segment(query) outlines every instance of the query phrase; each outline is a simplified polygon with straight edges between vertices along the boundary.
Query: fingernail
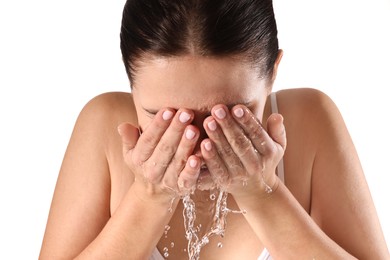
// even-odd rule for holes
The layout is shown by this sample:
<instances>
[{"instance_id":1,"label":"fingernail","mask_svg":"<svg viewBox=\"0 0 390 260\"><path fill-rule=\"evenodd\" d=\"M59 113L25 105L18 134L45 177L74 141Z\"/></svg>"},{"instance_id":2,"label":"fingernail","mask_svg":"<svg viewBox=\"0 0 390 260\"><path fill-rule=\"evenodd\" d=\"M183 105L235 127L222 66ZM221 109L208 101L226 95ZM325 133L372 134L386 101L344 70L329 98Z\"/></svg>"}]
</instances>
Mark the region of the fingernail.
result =
<instances>
[{"instance_id":1,"label":"fingernail","mask_svg":"<svg viewBox=\"0 0 390 260\"><path fill-rule=\"evenodd\" d=\"M188 140L189 140L193 139L196 134L193 130L189 129L187 129L185 135Z\"/></svg>"},{"instance_id":2,"label":"fingernail","mask_svg":"<svg viewBox=\"0 0 390 260\"><path fill-rule=\"evenodd\" d=\"M222 119L226 117L226 113L224 109L222 108L217 109L215 112L215 116L216 114L217 118Z\"/></svg>"},{"instance_id":3,"label":"fingernail","mask_svg":"<svg viewBox=\"0 0 390 260\"><path fill-rule=\"evenodd\" d=\"M197 160L193 159L192 160L191 158L189 163L192 168L196 168L197 164L198 164Z\"/></svg>"},{"instance_id":4,"label":"fingernail","mask_svg":"<svg viewBox=\"0 0 390 260\"><path fill-rule=\"evenodd\" d=\"M208 128L212 131L215 131L217 127L216 121L214 120L211 121L207 123Z\"/></svg>"},{"instance_id":5,"label":"fingernail","mask_svg":"<svg viewBox=\"0 0 390 260\"><path fill-rule=\"evenodd\" d=\"M185 112L181 112L181 113L179 117L179 121L183 123L186 123L191 117L191 115Z\"/></svg>"},{"instance_id":6,"label":"fingernail","mask_svg":"<svg viewBox=\"0 0 390 260\"><path fill-rule=\"evenodd\" d=\"M235 116L239 118L243 117L244 113L244 112L242 108L238 108L233 111Z\"/></svg>"},{"instance_id":7,"label":"fingernail","mask_svg":"<svg viewBox=\"0 0 390 260\"><path fill-rule=\"evenodd\" d=\"M207 151L211 151L212 147L212 146L211 142L206 142L204 145L204 146Z\"/></svg>"},{"instance_id":8,"label":"fingernail","mask_svg":"<svg viewBox=\"0 0 390 260\"><path fill-rule=\"evenodd\" d=\"M173 114L173 112L168 110L167 110L163 112L162 117L164 120L170 120L172 118Z\"/></svg>"}]
</instances>

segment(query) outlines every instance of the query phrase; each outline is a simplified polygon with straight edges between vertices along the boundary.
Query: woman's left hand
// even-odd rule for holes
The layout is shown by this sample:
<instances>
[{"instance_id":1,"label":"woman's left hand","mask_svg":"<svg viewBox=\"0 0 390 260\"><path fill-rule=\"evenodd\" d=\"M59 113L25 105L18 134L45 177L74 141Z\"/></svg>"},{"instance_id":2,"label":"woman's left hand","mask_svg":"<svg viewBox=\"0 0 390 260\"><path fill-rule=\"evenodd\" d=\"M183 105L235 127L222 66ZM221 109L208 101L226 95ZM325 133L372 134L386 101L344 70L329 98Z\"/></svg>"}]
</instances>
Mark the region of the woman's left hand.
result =
<instances>
[{"instance_id":1,"label":"woman's left hand","mask_svg":"<svg viewBox=\"0 0 390 260\"><path fill-rule=\"evenodd\" d=\"M272 114L267 121L267 132L253 113L246 107L242 105L237 105L230 110L224 105L217 105L213 107L211 116L205 119L204 123L204 127L209 138L202 141L201 148L202 156L215 183L220 187L226 190L236 198L251 196L264 196L277 186L277 177L275 173L276 168L283 156L286 148L286 138L285 129L283 123L283 117L279 114Z\"/></svg>"}]
</instances>

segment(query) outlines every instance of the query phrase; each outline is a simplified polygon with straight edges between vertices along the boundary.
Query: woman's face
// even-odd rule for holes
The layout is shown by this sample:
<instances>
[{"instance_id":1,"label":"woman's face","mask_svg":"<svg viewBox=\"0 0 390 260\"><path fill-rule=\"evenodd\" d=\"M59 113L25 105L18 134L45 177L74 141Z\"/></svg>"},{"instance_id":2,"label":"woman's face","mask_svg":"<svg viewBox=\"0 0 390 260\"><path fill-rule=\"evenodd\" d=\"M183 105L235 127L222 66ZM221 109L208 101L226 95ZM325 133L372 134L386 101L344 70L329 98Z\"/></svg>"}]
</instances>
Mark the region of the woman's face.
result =
<instances>
[{"instance_id":1,"label":"woman's face","mask_svg":"<svg viewBox=\"0 0 390 260\"><path fill-rule=\"evenodd\" d=\"M237 104L245 104L260 120L263 116L264 106L271 87L266 85L266 80L261 79L258 74L258 70L249 64L233 58L211 58L187 55L189 56L169 57L170 58L153 57L146 60L139 64L132 87L132 91L137 112L139 126L143 131L147 128L155 113L162 108L170 107L175 109L184 108L191 109L195 116L192 124L198 127L200 131L199 144L206 136L203 126L203 120L209 115L213 106L219 104L224 104L231 107ZM195 153L200 151L198 144Z\"/></svg>"}]
</instances>

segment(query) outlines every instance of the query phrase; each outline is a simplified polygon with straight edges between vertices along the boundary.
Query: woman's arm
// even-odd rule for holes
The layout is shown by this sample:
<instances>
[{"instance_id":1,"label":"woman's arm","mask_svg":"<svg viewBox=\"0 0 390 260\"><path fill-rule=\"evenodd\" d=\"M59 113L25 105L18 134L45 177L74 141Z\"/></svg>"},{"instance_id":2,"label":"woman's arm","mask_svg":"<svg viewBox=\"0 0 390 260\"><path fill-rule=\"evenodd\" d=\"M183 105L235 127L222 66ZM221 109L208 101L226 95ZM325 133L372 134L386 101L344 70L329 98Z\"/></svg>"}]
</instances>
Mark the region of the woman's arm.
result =
<instances>
[{"instance_id":1,"label":"woman's arm","mask_svg":"<svg viewBox=\"0 0 390 260\"><path fill-rule=\"evenodd\" d=\"M318 143L318 149L314 161L312 177L312 194L311 215L322 230L338 244L359 259L390 259L389 252L387 248L374 205L356 150L340 113L336 106L328 96L315 91L315 100L319 105L313 120L313 128L318 131L321 138ZM362 118L362 124L373 124L373 134L375 131L375 122L370 122L370 118ZM374 137L367 132L367 137L375 141Z\"/></svg>"},{"instance_id":2,"label":"woman's arm","mask_svg":"<svg viewBox=\"0 0 390 260\"><path fill-rule=\"evenodd\" d=\"M94 99L85 106L77 121L61 168L51 208L41 251L40 259L106 259L145 259L149 257L161 236L177 205L177 199L172 203L173 195L182 191L179 184L184 183L183 190L190 189L195 185L200 166L199 158L191 155L200 133L190 125L193 118L192 112L182 110L176 111L165 109L159 111L143 134L139 138L138 129L127 123L121 124L118 130L122 138L124 161L135 175L134 182L111 217L110 215L111 175L106 155L112 153L111 149L121 149L120 145L109 147L113 135L120 139L117 130L118 124L124 121L135 122L135 113L123 116L124 104L118 105L119 100L113 94L105 94ZM190 128L195 132L195 136L189 136L184 133ZM122 115L118 117L116 109L120 110ZM162 149L166 149L167 153L161 153Z\"/></svg>"},{"instance_id":3,"label":"woman's arm","mask_svg":"<svg viewBox=\"0 0 390 260\"><path fill-rule=\"evenodd\" d=\"M110 217L110 177L105 152L105 143L106 137L102 127L106 120L104 113L104 109L100 106L104 103L102 97L98 97L87 104L79 115L66 151L60 171L55 189L42 246L39 259L71 259L81 252L92 241L96 238Z\"/></svg>"},{"instance_id":4,"label":"woman's arm","mask_svg":"<svg viewBox=\"0 0 390 260\"><path fill-rule=\"evenodd\" d=\"M275 259L356 259L389 259L389 255L378 220L358 158L350 137L341 116L333 102L325 95L317 91L309 90L303 90L302 96L309 100L308 107L301 111L306 119L310 116L309 125L299 126L302 131L309 130L307 134L316 135L317 142L309 145L315 145L315 158L312 173L311 217L303 208L286 187L279 180L273 181L272 176L276 167L275 158L279 158L280 152L280 147L285 147L284 132L279 123L280 118L273 116L269 123L269 135L278 144L274 147L269 141L268 136L251 117L249 110L245 110L246 114L240 118L234 118L251 139L254 146L250 150L247 143L233 140L244 140L242 133L233 122L234 110L223 119L214 118L219 124L227 140L222 140L221 134L209 132L209 137L218 145L228 141L247 172L249 178L245 187L240 189L238 185L230 185L230 190L240 208L246 210L245 217L262 242ZM256 157L250 152L254 147L260 154L258 164L264 161L266 180L274 188L272 193L268 194L264 191L264 185L256 177L261 176L261 167L255 166ZM204 150L204 156L210 160L224 160L225 154L215 158ZM257 188L252 185L258 183ZM234 178L229 182L234 183Z\"/></svg>"}]
</instances>

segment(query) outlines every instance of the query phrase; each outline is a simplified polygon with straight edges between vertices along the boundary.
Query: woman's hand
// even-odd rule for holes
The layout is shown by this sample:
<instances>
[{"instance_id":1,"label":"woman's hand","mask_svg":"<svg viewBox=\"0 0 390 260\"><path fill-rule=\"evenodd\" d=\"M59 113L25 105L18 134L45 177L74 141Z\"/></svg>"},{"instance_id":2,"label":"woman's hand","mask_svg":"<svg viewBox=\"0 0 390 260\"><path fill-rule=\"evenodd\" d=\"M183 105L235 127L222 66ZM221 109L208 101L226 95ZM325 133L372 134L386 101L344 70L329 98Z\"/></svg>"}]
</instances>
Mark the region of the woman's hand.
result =
<instances>
[{"instance_id":1,"label":"woman's hand","mask_svg":"<svg viewBox=\"0 0 390 260\"><path fill-rule=\"evenodd\" d=\"M204 127L210 139L202 140L201 149L203 158L206 163L212 177L217 185L224 188L236 198L241 197L265 195L277 186L277 178L275 174L275 170L284 153L286 146L286 138L282 115L276 114L272 114L267 121L268 134L259 121L252 113L249 109L242 105L234 106L231 111L224 105L217 105L212 110L212 115L204 121Z\"/></svg>"},{"instance_id":2,"label":"woman's hand","mask_svg":"<svg viewBox=\"0 0 390 260\"><path fill-rule=\"evenodd\" d=\"M194 117L192 111L181 109L177 111L167 108L159 111L141 135L139 135L137 128L127 123L123 123L117 128L122 138L124 160L135 175L135 181L133 185L141 185L140 191L144 193L140 196L151 196L161 195L168 198L191 191L195 187L199 172L200 166L200 158L192 154L199 136L199 130L194 126L190 124Z\"/></svg>"}]
</instances>

